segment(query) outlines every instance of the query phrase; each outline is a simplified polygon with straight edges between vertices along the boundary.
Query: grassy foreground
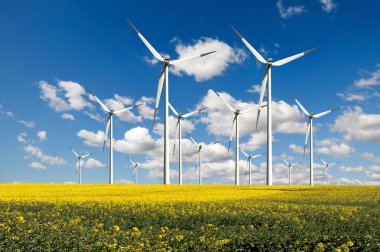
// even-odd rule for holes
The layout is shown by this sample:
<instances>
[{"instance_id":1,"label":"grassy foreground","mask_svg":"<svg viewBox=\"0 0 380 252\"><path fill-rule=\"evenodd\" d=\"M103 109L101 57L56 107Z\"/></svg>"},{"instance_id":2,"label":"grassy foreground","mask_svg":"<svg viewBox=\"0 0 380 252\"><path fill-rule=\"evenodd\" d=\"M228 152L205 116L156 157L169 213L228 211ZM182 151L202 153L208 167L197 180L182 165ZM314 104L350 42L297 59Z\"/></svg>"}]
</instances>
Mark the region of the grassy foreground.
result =
<instances>
[{"instance_id":1,"label":"grassy foreground","mask_svg":"<svg viewBox=\"0 0 380 252\"><path fill-rule=\"evenodd\" d=\"M257 186L182 186L174 185L170 186L156 185L147 186L137 185L78 185L0 184L0 251L32 250L37 251L205 251L361 251L380 251L380 187L370 186L322 186L318 187L298 186L275 186L271 187Z\"/></svg>"}]
</instances>

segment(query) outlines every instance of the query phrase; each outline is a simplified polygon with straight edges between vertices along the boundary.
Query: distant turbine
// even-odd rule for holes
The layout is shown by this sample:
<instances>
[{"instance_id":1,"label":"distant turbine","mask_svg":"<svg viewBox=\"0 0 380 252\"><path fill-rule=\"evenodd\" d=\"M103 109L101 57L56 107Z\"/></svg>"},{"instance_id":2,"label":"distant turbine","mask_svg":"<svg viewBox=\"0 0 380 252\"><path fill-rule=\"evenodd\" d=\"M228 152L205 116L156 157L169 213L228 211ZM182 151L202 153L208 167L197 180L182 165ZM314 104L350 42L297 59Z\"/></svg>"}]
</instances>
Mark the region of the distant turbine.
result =
<instances>
[{"instance_id":1,"label":"distant turbine","mask_svg":"<svg viewBox=\"0 0 380 252\"><path fill-rule=\"evenodd\" d=\"M92 153L91 153L83 155L78 154L72 147L69 147L74 154L77 158L76 163L77 163L77 167L76 171L78 175L79 172L79 184L81 184L81 160L94 154Z\"/></svg>"},{"instance_id":2,"label":"distant turbine","mask_svg":"<svg viewBox=\"0 0 380 252\"><path fill-rule=\"evenodd\" d=\"M104 136L103 148L103 152L106 142L107 142L108 132L110 129L110 140L109 167L109 184L113 184L113 115L119 115L125 112L135 108L141 105L143 104L141 104L135 105L130 107L121 109L116 111L113 110L108 108L104 103L100 101L97 96L95 96L89 89L88 91L95 99L102 108L103 110L109 114L106 124L106 128Z\"/></svg>"},{"instance_id":3,"label":"distant turbine","mask_svg":"<svg viewBox=\"0 0 380 252\"><path fill-rule=\"evenodd\" d=\"M324 168L324 176L325 184L328 185L329 183L328 175L327 170L330 167L334 165L339 163L340 162L329 163L325 162L320 156L319 158L323 163L325 167Z\"/></svg>"},{"instance_id":4,"label":"distant turbine","mask_svg":"<svg viewBox=\"0 0 380 252\"><path fill-rule=\"evenodd\" d=\"M143 163L134 162L132 159L128 158L131 164L132 164L133 174L134 183L137 184L137 168L140 166L142 166L146 164L150 163L150 160L148 160Z\"/></svg>"},{"instance_id":5,"label":"distant turbine","mask_svg":"<svg viewBox=\"0 0 380 252\"><path fill-rule=\"evenodd\" d=\"M294 99L303 112L303 113L309 117L307 127L304 149L304 156L305 154L306 148L309 137L309 132L310 134L310 185L313 185L313 137L313 120L314 118L318 118L330 113L331 112L336 110L340 108L336 108L320 113L316 114L310 113L306 110L298 100L293 96Z\"/></svg>"},{"instance_id":6,"label":"distant turbine","mask_svg":"<svg viewBox=\"0 0 380 252\"><path fill-rule=\"evenodd\" d=\"M235 155L235 185L239 185L239 133L239 115L242 114L253 111L259 109L257 108L252 108L242 111L238 109L234 109L217 91L213 90L215 93L221 100L225 107L235 115L232 122L232 128L229 140L228 152L229 152L234 132L236 133L235 138L236 138ZM264 107L268 105L265 105L261 107Z\"/></svg>"},{"instance_id":7,"label":"distant turbine","mask_svg":"<svg viewBox=\"0 0 380 252\"><path fill-rule=\"evenodd\" d=\"M252 174L251 169L251 160L257 158L266 154L267 153L256 155L248 155L245 151L240 149L240 150L247 158L247 164L249 176L249 185L251 185L252 184L251 175Z\"/></svg>"},{"instance_id":8,"label":"distant turbine","mask_svg":"<svg viewBox=\"0 0 380 252\"><path fill-rule=\"evenodd\" d=\"M182 135L181 124L181 120L189 117L206 109L206 108L199 109L185 114L181 113L178 113L170 103L168 104L173 113L177 116L177 120L175 138L173 150L173 156L174 156L177 139L178 139L179 143L178 143L179 163L179 184L183 185L182 184L182 156L181 141Z\"/></svg>"},{"instance_id":9,"label":"distant turbine","mask_svg":"<svg viewBox=\"0 0 380 252\"><path fill-rule=\"evenodd\" d=\"M297 165L303 163L301 162L291 163L287 162L287 160L283 157L281 157L281 158L285 164L286 164L288 169L288 173L287 176L288 174L289 185L291 185L291 168L296 166Z\"/></svg>"},{"instance_id":10,"label":"distant turbine","mask_svg":"<svg viewBox=\"0 0 380 252\"><path fill-rule=\"evenodd\" d=\"M207 144L199 144L189 135L188 135L191 141L196 145L198 149L197 154L197 162L195 167L195 171L196 171L198 167L199 171L199 183L201 186L202 182L202 177L201 160L201 152L203 147L205 147L213 145L219 142L220 141L216 141L206 145Z\"/></svg>"},{"instance_id":11,"label":"distant turbine","mask_svg":"<svg viewBox=\"0 0 380 252\"><path fill-rule=\"evenodd\" d=\"M169 172L170 168L169 159L169 123L168 118L169 110L168 112L169 96L169 91L168 66L180 64L189 60L200 58L215 52L215 51L208 52L197 55L175 60L170 60L170 56L162 57L151 45L136 28L129 20L127 20L130 25L140 38L145 45L157 60L163 63L163 65L158 83L153 123L154 124L158 108L160 98L162 90L164 80L165 78L165 92L164 99L165 97L164 112L164 184L170 184L170 179Z\"/></svg>"},{"instance_id":12,"label":"distant turbine","mask_svg":"<svg viewBox=\"0 0 380 252\"><path fill-rule=\"evenodd\" d=\"M260 92L259 109L257 114L256 129L258 124L261 109L261 105L262 105L267 82L268 82L267 95L267 102L268 106L267 111L267 185L272 185L272 121L271 104L272 100L271 91L271 66L280 66L286 64L307 54L319 48L312 49L283 59L275 62L274 63L272 57L266 60L248 43L236 29L232 27L233 30L242 41L254 55L258 61L266 65L266 69L261 86Z\"/></svg>"}]
</instances>

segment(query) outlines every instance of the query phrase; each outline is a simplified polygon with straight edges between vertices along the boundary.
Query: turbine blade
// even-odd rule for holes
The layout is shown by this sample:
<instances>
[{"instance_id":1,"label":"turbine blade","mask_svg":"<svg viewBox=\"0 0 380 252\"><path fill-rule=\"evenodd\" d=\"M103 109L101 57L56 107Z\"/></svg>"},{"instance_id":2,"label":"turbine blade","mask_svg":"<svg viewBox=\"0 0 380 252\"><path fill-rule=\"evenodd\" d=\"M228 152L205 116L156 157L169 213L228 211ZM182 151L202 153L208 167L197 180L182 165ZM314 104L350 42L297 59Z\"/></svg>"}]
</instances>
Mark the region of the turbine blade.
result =
<instances>
[{"instance_id":1,"label":"turbine blade","mask_svg":"<svg viewBox=\"0 0 380 252\"><path fill-rule=\"evenodd\" d=\"M95 99L102 108L104 111L109 112L111 111L106 107L108 106L105 106L103 102L89 90L88 91Z\"/></svg>"},{"instance_id":2,"label":"turbine blade","mask_svg":"<svg viewBox=\"0 0 380 252\"><path fill-rule=\"evenodd\" d=\"M243 37L235 28L231 26L231 27L233 30L242 41L253 54L256 58L256 59L262 63L266 64L266 60L249 44Z\"/></svg>"},{"instance_id":3,"label":"turbine blade","mask_svg":"<svg viewBox=\"0 0 380 252\"><path fill-rule=\"evenodd\" d=\"M228 109L229 110L232 112L235 112L235 108L234 110L231 105L222 97L220 95L217 91L213 90L216 95L220 98L222 102Z\"/></svg>"},{"instance_id":4,"label":"turbine blade","mask_svg":"<svg viewBox=\"0 0 380 252\"><path fill-rule=\"evenodd\" d=\"M249 156L244 150L240 149L241 152L248 158L249 158Z\"/></svg>"},{"instance_id":5,"label":"turbine blade","mask_svg":"<svg viewBox=\"0 0 380 252\"><path fill-rule=\"evenodd\" d=\"M334 165L339 163L340 162L336 162L329 164L330 167Z\"/></svg>"},{"instance_id":6,"label":"turbine blade","mask_svg":"<svg viewBox=\"0 0 380 252\"><path fill-rule=\"evenodd\" d=\"M169 101L168 105L169 107L176 116L179 116L179 114L174 108Z\"/></svg>"},{"instance_id":7,"label":"turbine blade","mask_svg":"<svg viewBox=\"0 0 380 252\"><path fill-rule=\"evenodd\" d=\"M174 143L173 152L173 156L174 156L176 145L178 139L179 133L179 124L181 119L179 118L178 118L176 126L175 140Z\"/></svg>"},{"instance_id":8,"label":"turbine blade","mask_svg":"<svg viewBox=\"0 0 380 252\"><path fill-rule=\"evenodd\" d=\"M318 49L319 48L315 48L310 50L309 50L305 52L300 53L286 58L280 60L273 63L272 65L275 66L280 66L288 63L303 56L312 52Z\"/></svg>"},{"instance_id":9,"label":"turbine blade","mask_svg":"<svg viewBox=\"0 0 380 252\"><path fill-rule=\"evenodd\" d=\"M108 136L108 132L109 130L111 117L112 115L110 114L107 121L106 126L105 134L104 138L103 147L103 152L104 150L105 146Z\"/></svg>"},{"instance_id":10,"label":"turbine blade","mask_svg":"<svg viewBox=\"0 0 380 252\"><path fill-rule=\"evenodd\" d=\"M340 109L338 108L340 107L336 108L320 113L319 113L313 116L314 118L318 118L330 113L338 109Z\"/></svg>"},{"instance_id":11,"label":"turbine blade","mask_svg":"<svg viewBox=\"0 0 380 252\"><path fill-rule=\"evenodd\" d=\"M232 127L230 135L229 142L228 152L229 154L231 144L232 142L233 136L233 132L234 134L235 128L234 126L237 116L236 114L232 122Z\"/></svg>"},{"instance_id":12,"label":"turbine blade","mask_svg":"<svg viewBox=\"0 0 380 252\"><path fill-rule=\"evenodd\" d=\"M242 111L238 114L243 114L256 110L258 110L258 106L257 108L250 108ZM266 105L262 105L261 108L267 107L267 103Z\"/></svg>"},{"instance_id":13,"label":"turbine blade","mask_svg":"<svg viewBox=\"0 0 380 252\"><path fill-rule=\"evenodd\" d=\"M208 108L206 107L199 109L188 113L183 115L182 118L186 118L191 116L204 110Z\"/></svg>"},{"instance_id":14,"label":"turbine blade","mask_svg":"<svg viewBox=\"0 0 380 252\"><path fill-rule=\"evenodd\" d=\"M73 148L69 146L69 147L76 157L79 157L79 155Z\"/></svg>"},{"instance_id":15,"label":"turbine blade","mask_svg":"<svg viewBox=\"0 0 380 252\"><path fill-rule=\"evenodd\" d=\"M289 164L286 159L285 161L285 159L286 158L281 157L281 158L286 165L290 165Z\"/></svg>"},{"instance_id":16,"label":"turbine blade","mask_svg":"<svg viewBox=\"0 0 380 252\"><path fill-rule=\"evenodd\" d=\"M310 123L312 119L310 118L307 125L307 129L304 148L304 154L303 154L304 156L306 152L306 148L308 141L310 132L310 128L311 124Z\"/></svg>"},{"instance_id":17,"label":"turbine blade","mask_svg":"<svg viewBox=\"0 0 380 252\"><path fill-rule=\"evenodd\" d=\"M176 60L170 61L170 65L175 65L180 64L187 61L194 59L203 57L211 54L217 52L215 51L209 51L211 52L204 53L197 55L181 58Z\"/></svg>"},{"instance_id":18,"label":"turbine blade","mask_svg":"<svg viewBox=\"0 0 380 252\"><path fill-rule=\"evenodd\" d=\"M189 134L188 136L193 143L198 146L198 144Z\"/></svg>"},{"instance_id":19,"label":"turbine blade","mask_svg":"<svg viewBox=\"0 0 380 252\"><path fill-rule=\"evenodd\" d=\"M209 144L205 145L207 146L210 146L218 143L221 141L217 141L213 142Z\"/></svg>"},{"instance_id":20,"label":"turbine blade","mask_svg":"<svg viewBox=\"0 0 380 252\"><path fill-rule=\"evenodd\" d=\"M156 59L162 62L165 60L162 57L144 37L136 28L131 22L131 21L127 19L127 21L130 25L134 31L135 31L142 41L153 55Z\"/></svg>"},{"instance_id":21,"label":"turbine blade","mask_svg":"<svg viewBox=\"0 0 380 252\"><path fill-rule=\"evenodd\" d=\"M323 163L325 166L327 164L319 155L319 158Z\"/></svg>"},{"instance_id":22,"label":"turbine blade","mask_svg":"<svg viewBox=\"0 0 380 252\"><path fill-rule=\"evenodd\" d=\"M296 98L295 96L291 95L295 101L301 109L305 115L310 116L310 114L302 105Z\"/></svg>"},{"instance_id":23,"label":"turbine blade","mask_svg":"<svg viewBox=\"0 0 380 252\"><path fill-rule=\"evenodd\" d=\"M113 113L117 115L119 115L125 112L133 109L137 107L142 105L142 103L140 104L134 105L127 108L125 108L118 110L114 112Z\"/></svg>"},{"instance_id":24,"label":"turbine blade","mask_svg":"<svg viewBox=\"0 0 380 252\"><path fill-rule=\"evenodd\" d=\"M267 153L262 153L264 154L260 154L252 156L251 157L250 159L254 159L264 155Z\"/></svg>"},{"instance_id":25,"label":"turbine blade","mask_svg":"<svg viewBox=\"0 0 380 252\"><path fill-rule=\"evenodd\" d=\"M156 117L158 109L158 107L160 99L163 86L163 84L165 77L165 72L167 67L164 66L162 70L161 69L160 77L158 83L158 85L156 97L155 108L153 122L153 126L155 123Z\"/></svg>"},{"instance_id":26,"label":"turbine blade","mask_svg":"<svg viewBox=\"0 0 380 252\"><path fill-rule=\"evenodd\" d=\"M261 109L264 97L264 95L267 83L268 74L269 68L267 68L263 78L260 90L260 95L258 107L258 110L256 124L256 130L258 125Z\"/></svg>"}]
</instances>

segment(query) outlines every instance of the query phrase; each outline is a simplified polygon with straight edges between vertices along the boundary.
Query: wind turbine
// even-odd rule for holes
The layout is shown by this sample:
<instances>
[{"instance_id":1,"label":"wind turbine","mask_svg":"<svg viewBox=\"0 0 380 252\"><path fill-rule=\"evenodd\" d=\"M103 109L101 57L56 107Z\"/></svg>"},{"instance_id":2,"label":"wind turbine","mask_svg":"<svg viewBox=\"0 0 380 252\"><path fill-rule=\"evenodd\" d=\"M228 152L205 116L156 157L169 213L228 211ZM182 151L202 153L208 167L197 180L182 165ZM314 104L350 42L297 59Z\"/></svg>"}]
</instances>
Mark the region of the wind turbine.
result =
<instances>
[{"instance_id":1,"label":"wind turbine","mask_svg":"<svg viewBox=\"0 0 380 252\"><path fill-rule=\"evenodd\" d=\"M232 27L233 30L237 35L253 54L258 61L266 65L266 71L263 78L260 91L259 107L257 115L256 128L257 128L258 123L264 96L265 89L268 81L267 96L267 102L268 106L267 111L267 185L272 185L272 118L271 107L272 103L271 88L271 66L281 66L310 53L319 48L315 48L292 56L273 62L273 58L266 60L248 43L236 29Z\"/></svg>"},{"instance_id":2,"label":"wind turbine","mask_svg":"<svg viewBox=\"0 0 380 252\"><path fill-rule=\"evenodd\" d=\"M232 122L232 127L230 135L229 142L228 152L229 152L233 136L234 131L235 133L236 142L235 151L235 185L239 185L239 133L239 115L242 114L253 111L253 110L257 110L257 108L252 108L241 111L240 109L234 109L217 91L213 90L215 93L221 100L225 107L235 115ZM267 105L265 105L261 107L265 107Z\"/></svg>"},{"instance_id":3,"label":"wind turbine","mask_svg":"<svg viewBox=\"0 0 380 252\"><path fill-rule=\"evenodd\" d=\"M323 162L324 166L324 177L326 185L330 184L329 183L328 175L327 173L327 169L332 166L339 163L340 162L329 163L325 162L320 156L319 159Z\"/></svg>"},{"instance_id":4,"label":"wind turbine","mask_svg":"<svg viewBox=\"0 0 380 252\"><path fill-rule=\"evenodd\" d=\"M286 165L287 165L288 171L288 175L289 185L291 185L291 168L296 166L297 165L303 163L301 162L291 163L287 162L287 160L283 157L281 157L281 158Z\"/></svg>"},{"instance_id":5,"label":"wind turbine","mask_svg":"<svg viewBox=\"0 0 380 252\"><path fill-rule=\"evenodd\" d=\"M77 167L76 172L78 173L79 171L79 184L81 184L81 160L90 156L94 154L92 153L90 153L83 155L78 154L72 147L69 147L74 154L77 158L76 163L77 163Z\"/></svg>"},{"instance_id":6,"label":"wind turbine","mask_svg":"<svg viewBox=\"0 0 380 252\"><path fill-rule=\"evenodd\" d=\"M182 156L181 141L182 135L181 124L181 120L189 117L206 109L206 107L201 109L196 110L185 114L181 113L178 113L173 106L170 103L168 104L173 113L177 116L177 120L175 138L173 150L173 157L174 155L176 146L177 138L179 142L178 144L179 162L179 184L182 185Z\"/></svg>"},{"instance_id":7,"label":"wind turbine","mask_svg":"<svg viewBox=\"0 0 380 252\"><path fill-rule=\"evenodd\" d=\"M150 163L150 160L148 160L143 163L134 162L132 159L128 158L131 164L132 164L133 174L134 183L137 184L137 168L140 166L142 166L146 164Z\"/></svg>"},{"instance_id":8,"label":"wind turbine","mask_svg":"<svg viewBox=\"0 0 380 252\"><path fill-rule=\"evenodd\" d=\"M108 131L110 131L110 147L109 160L110 158L109 165L109 184L113 184L113 115L119 115L125 112L135 108L143 104L139 104L118 110L115 111L109 108L96 96L89 90L88 91L95 99L104 111L108 113L108 118L106 124L106 128L104 136L103 149L104 152L105 143L106 145L108 135Z\"/></svg>"},{"instance_id":9,"label":"wind turbine","mask_svg":"<svg viewBox=\"0 0 380 252\"><path fill-rule=\"evenodd\" d=\"M159 78L156 99L153 123L154 124L156 116L158 109L159 102L162 90L164 79L165 81L165 90L164 119L164 184L170 184L169 169L170 169L169 162L169 123L168 118L169 110L168 112L169 96L169 90L168 67L170 65L175 65L180 64L189 60L200 58L215 52L215 51L208 52L180 59L175 60L171 60L169 55L162 57L151 45L136 28L129 20L127 20L131 27L137 34L142 41L149 50L158 61L162 62L163 66Z\"/></svg>"},{"instance_id":10,"label":"wind turbine","mask_svg":"<svg viewBox=\"0 0 380 252\"><path fill-rule=\"evenodd\" d=\"M219 142L220 141L216 141L206 145L207 144L199 144L189 135L188 135L191 141L196 145L198 149L197 154L197 162L195 168L196 171L198 166L199 172L199 183L201 186L202 182L202 177L201 160L202 156L201 155L202 148L205 147L213 145Z\"/></svg>"},{"instance_id":11,"label":"wind turbine","mask_svg":"<svg viewBox=\"0 0 380 252\"><path fill-rule=\"evenodd\" d=\"M266 154L267 153L256 155L248 155L244 150L240 150L247 158L247 164L249 176L249 185L253 184L251 182L251 173L252 175L251 168L251 160L257 158Z\"/></svg>"},{"instance_id":12,"label":"wind turbine","mask_svg":"<svg viewBox=\"0 0 380 252\"><path fill-rule=\"evenodd\" d=\"M294 99L303 112L303 113L309 117L307 125L307 129L305 141L304 150L304 155L305 155L307 143L309 138L309 133L310 135L310 185L313 185L313 175L314 177L313 170L313 119L315 118L319 118L336 110L340 108L339 107L316 114L310 113L306 110L298 100L293 96Z\"/></svg>"}]
</instances>

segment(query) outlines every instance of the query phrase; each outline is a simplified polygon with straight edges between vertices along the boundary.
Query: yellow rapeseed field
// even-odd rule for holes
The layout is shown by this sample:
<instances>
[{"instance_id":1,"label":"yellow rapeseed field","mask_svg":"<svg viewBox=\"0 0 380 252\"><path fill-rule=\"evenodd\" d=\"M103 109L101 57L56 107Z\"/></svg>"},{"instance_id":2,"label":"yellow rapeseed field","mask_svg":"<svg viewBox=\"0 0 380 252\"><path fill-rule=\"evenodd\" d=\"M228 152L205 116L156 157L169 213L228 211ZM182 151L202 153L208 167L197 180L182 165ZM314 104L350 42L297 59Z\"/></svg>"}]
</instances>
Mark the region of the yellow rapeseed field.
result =
<instances>
[{"instance_id":1,"label":"yellow rapeseed field","mask_svg":"<svg viewBox=\"0 0 380 252\"><path fill-rule=\"evenodd\" d=\"M146 185L90 185L28 184L1 184L0 189L0 251L47 251L51 250L60 251L234 251L238 250L265 251L380 251L380 187L372 186L276 186L270 187L260 186L186 185L182 186Z\"/></svg>"}]
</instances>

